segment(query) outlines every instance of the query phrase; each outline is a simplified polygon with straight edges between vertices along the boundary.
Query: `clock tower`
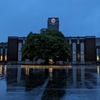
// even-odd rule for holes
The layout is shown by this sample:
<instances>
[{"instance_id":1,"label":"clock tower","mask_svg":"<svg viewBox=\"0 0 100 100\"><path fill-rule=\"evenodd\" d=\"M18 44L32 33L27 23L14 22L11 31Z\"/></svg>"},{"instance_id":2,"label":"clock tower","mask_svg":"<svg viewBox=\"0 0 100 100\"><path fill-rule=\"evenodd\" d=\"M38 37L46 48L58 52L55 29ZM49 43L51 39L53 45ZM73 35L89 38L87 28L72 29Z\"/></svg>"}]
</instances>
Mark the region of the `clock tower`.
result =
<instances>
[{"instance_id":1,"label":"clock tower","mask_svg":"<svg viewBox=\"0 0 100 100\"><path fill-rule=\"evenodd\" d=\"M59 18L52 17L54 18L48 18L47 24L49 29L59 30Z\"/></svg>"}]
</instances>

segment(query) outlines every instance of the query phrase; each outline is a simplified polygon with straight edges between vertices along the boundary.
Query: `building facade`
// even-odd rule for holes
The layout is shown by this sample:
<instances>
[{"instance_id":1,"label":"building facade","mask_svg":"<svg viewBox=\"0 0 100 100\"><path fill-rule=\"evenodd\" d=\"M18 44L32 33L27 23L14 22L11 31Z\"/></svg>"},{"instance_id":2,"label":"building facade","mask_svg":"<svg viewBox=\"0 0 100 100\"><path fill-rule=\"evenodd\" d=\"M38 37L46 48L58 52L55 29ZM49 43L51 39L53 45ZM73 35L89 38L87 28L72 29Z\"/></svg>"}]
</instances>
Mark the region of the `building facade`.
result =
<instances>
[{"instance_id":1,"label":"building facade","mask_svg":"<svg viewBox=\"0 0 100 100\"><path fill-rule=\"evenodd\" d=\"M89 63L93 62L92 63L100 62L100 38L96 38L95 36L87 36L83 37L66 37L66 40L69 44L71 48L72 54L70 58L68 60L73 63L84 63L91 62ZM19 61L23 61L22 56L21 48L25 43L26 38L24 37L14 37L10 36L12 37L8 37L8 42L6 43L0 43L0 62L14 61L15 62Z\"/></svg>"},{"instance_id":2,"label":"building facade","mask_svg":"<svg viewBox=\"0 0 100 100\"><path fill-rule=\"evenodd\" d=\"M94 36L86 36L84 37L66 37L66 39L70 45L71 47L72 55L70 59L69 60L73 63L81 63L92 62L93 63L97 62L97 55L96 51L97 47L96 46L96 37Z\"/></svg>"}]
</instances>

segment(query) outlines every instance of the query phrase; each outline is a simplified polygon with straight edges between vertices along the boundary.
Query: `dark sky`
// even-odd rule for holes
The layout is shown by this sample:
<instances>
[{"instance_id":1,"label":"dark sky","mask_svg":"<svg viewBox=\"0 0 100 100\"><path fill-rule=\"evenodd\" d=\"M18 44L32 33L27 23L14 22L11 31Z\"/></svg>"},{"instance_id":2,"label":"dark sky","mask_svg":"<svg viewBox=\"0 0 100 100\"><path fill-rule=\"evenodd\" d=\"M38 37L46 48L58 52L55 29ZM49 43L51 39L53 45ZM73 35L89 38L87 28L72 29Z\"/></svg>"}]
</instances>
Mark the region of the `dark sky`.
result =
<instances>
[{"instance_id":1,"label":"dark sky","mask_svg":"<svg viewBox=\"0 0 100 100\"><path fill-rule=\"evenodd\" d=\"M39 32L41 28L46 28L47 26L47 21L48 17L59 17L60 23L60 31L66 36L93 36L100 37L100 0L0 0L0 42L6 42L9 35L10 36L27 36L27 34L31 31L37 33Z\"/></svg>"}]
</instances>

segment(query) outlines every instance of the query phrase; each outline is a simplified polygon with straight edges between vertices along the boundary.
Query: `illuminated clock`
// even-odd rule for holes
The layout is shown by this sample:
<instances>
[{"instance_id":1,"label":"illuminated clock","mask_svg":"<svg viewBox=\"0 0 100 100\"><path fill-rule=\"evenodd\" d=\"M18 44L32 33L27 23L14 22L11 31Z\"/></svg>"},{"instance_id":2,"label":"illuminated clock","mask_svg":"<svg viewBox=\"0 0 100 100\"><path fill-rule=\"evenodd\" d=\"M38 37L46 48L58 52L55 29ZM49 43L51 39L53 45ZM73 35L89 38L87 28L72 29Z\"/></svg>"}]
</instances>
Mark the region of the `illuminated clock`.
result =
<instances>
[{"instance_id":1,"label":"illuminated clock","mask_svg":"<svg viewBox=\"0 0 100 100\"><path fill-rule=\"evenodd\" d=\"M52 18L51 21L51 22L53 25L56 21L56 19Z\"/></svg>"}]
</instances>

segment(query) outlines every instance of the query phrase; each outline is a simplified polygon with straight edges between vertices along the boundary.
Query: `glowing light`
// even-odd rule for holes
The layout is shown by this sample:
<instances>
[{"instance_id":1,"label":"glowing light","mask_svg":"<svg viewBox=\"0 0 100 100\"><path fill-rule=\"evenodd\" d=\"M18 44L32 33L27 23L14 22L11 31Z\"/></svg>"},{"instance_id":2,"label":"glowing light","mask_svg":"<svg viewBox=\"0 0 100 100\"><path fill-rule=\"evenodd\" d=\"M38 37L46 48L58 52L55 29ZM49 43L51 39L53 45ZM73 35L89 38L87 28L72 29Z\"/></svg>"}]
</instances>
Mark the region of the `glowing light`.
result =
<instances>
[{"instance_id":1,"label":"glowing light","mask_svg":"<svg viewBox=\"0 0 100 100\"><path fill-rule=\"evenodd\" d=\"M7 56L5 56L4 60L7 61Z\"/></svg>"},{"instance_id":2,"label":"glowing light","mask_svg":"<svg viewBox=\"0 0 100 100\"><path fill-rule=\"evenodd\" d=\"M49 68L49 72L52 73L53 69L54 68Z\"/></svg>"},{"instance_id":3,"label":"glowing light","mask_svg":"<svg viewBox=\"0 0 100 100\"><path fill-rule=\"evenodd\" d=\"M1 57L0 55L0 61L4 60L3 59L2 55Z\"/></svg>"},{"instance_id":4,"label":"glowing light","mask_svg":"<svg viewBox=\"0 0 100 100\"><path fill-rule=\"evenodd\" d=\"M62 65L21 65L21 68L31 68L35 69L36 68L41 68L39 69L44 68L44 69L47 68L52 68L55 69L53 68L57 69L62 68L60 69L65 68L72 68L72 66L70 65L60 66Z\"/></svg>"},{"instance_id":5,"label":"glowing light","mask_svg":"<svg viewBox=\"0 0 100 100\"><path fill-rule=\"evenodd\" d=\"M100 56L97 56L97 60L100 60L99 57Z\"/></svg>"}]
</instances>

